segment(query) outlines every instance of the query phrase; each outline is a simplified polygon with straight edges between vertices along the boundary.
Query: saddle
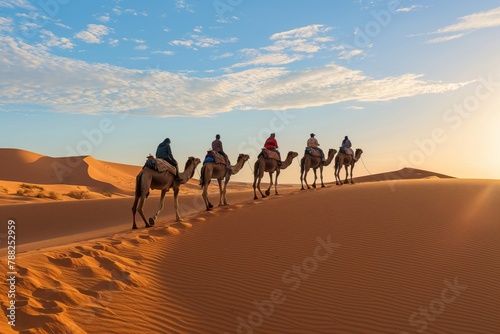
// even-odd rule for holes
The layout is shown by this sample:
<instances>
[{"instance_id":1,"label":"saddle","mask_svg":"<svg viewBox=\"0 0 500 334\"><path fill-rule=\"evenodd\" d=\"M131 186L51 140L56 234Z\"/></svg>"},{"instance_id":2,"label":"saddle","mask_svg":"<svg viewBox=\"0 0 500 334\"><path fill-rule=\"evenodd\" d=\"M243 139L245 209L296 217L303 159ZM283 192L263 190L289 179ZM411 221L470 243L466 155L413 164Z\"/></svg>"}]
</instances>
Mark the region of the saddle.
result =
<instances>
[{"instance_id":1,"label":"saddle","mask_svg":"<svg viewBox=\"0 0 500 334\"><path fill-rule=\"evenodd\" d=\"M155 158L152 156L148 156L145 165L145 167L161 172L167 171L173 174L174 175L176 175L176 168L172 165L163 159Z\"/></svg>"},{"instance_id":2,"label":"saddle","mask_svg":"<svg viewBox=\"0 0 500 334\"><path fill-rule=\"evenodd\" d=\"M306 148L306 153L314 157L320 157L321 159L321 154L319 150L315 148L309 147Z\"/></svg>"},{"instance_id":3,"label":"saddle","mask_svg":"<svg viewBox=\"0 0 500 334\"><path fill-rule=\"evenodd\" d=\"M260 155L267 159L273 159L279 161L280 161L280 159L277 153L268 149L264 148L263 148Z\"/></svg>"},{"instance_id":4,"label":"saddle","mask_svg":"<svg viewBox=\"0 0 500 334\"><path fill-rule=\"evenodd\" d=\"M208 150L205 159L203 163L209 162L213 162L219 164L226 164L226 162L225 157L221 154L215 151L211 150Z\"/></svg>"},{"instance_id":5,"label":"saddle","mask_svg":"<svg viewBox=\"0 0 500 334\"><path fill-rule=\"evenodd\" d=\"M339 152L345 154L349 155L353 155L354 157L354 153L352 149L350 148L340 147Z\"/></svg>"}]
</instances>

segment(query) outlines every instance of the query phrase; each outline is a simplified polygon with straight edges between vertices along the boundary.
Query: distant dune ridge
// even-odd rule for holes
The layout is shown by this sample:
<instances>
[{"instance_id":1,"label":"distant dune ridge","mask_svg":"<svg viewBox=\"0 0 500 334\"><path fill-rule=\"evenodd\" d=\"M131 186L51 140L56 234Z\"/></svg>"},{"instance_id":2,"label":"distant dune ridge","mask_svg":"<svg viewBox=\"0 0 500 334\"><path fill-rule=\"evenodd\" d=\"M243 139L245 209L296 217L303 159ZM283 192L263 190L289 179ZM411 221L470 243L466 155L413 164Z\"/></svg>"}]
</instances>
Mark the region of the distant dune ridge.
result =
<instances>
[{"instance_id":1,"label":"distant dune ridge","mask_svg":"<svg viewBox=\"0 0 500 334\"><path fill-rule=\"evenodd\" d=\"M167 198L163 219L150 229L130 230L132 197L126 194L133 188L138 167L102 162L90 157L81 157L81 163L67 179L75 183L55 185L49 166L60 158L50 158L20 150L0 149L0 158L20 164L12 171L3 162L0 172L0 186L15 188L22 182L54 187L87 188L97 194L111 184L121 196L88 201L60 201L42 200L18 205L5 199L15 196L8 193L1 196L0 214L3 221L14 220L17 225L19 251L16 257L16 327L8 326L9 284L0 284L0 333L200 333L341 333L399 333L500 333L500 286L497 282L500 275L500 223L500 180L461 180L426 171L411 169L357 178L358 184L304 191L297 186L284 187L280 195L254 201L247 183L228 188L231 205L205 212L198 184L188 185L179 200L186 209L183 223L172 223L171 198ZM14 172L33 173L38 173L25 180ZM0 261L1 272L9 272L3 255ZM5 238L0 240L0 251L5 252ZM153 199L150 209L158 205Z\"/></svg>"}]
</instances>

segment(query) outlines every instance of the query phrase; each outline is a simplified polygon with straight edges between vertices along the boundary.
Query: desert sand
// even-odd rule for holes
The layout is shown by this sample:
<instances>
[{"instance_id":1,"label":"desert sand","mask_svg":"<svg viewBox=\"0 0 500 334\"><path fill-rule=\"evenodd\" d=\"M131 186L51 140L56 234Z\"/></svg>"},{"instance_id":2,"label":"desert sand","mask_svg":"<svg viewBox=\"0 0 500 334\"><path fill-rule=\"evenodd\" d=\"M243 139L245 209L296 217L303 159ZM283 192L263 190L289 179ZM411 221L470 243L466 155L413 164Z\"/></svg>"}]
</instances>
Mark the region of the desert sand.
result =
<instances>
[{"instance_id":1,"label":"desert sand","mask_svg":"<svg viewBox=\"0 0 500 334\"><path fill-rule=\"evenodd\" d=\"M0 287L0 333L374 333L500 333L500 260L500 181L455 179L431 172L409 169L358 179L357 184L338 186L331 184L322 189L300 191L300 185L282 187L280 195L254 201L250 185L242 183L229 184L228 193L230 204L206 213L196 179L184 186L180 198L182 222L175 224L171 195L167 195L165 208L155 226L148 229L131 230L131 212L134 177L141 168L99 161L91 157L78 157L62 181L54 174L53 163L67 164L64 158L51 158L24 151L0 149L2 161L17 161L20 166L13 169L3 163L0 169L0 212L4 234L9 219L16 223L17 250L15 264L15 328L8 325L9 283ZM6 235L1 233L0 269L8 278ZM151 216L158 204L158 192L148 198L146 213ZM78 199L65 195L71 191L86 191L88 199ZM35 194L53 191L59 198L53 199ZM217 196L214 185L210 196Z\"/></svg>"}]
</instances>

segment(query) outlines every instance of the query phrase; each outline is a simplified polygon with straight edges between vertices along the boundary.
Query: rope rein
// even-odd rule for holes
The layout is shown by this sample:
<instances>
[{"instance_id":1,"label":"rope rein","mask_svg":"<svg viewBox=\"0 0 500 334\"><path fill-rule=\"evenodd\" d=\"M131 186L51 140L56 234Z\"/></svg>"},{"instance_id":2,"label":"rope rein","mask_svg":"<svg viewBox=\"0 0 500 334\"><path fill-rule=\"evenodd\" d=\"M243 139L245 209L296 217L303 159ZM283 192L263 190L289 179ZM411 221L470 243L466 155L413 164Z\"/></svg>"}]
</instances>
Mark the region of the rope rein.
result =
<instances>
[{"instance_id":1,"label":"rope rein","mask_svg":"<svg viewBox=\"0 0 500 334\"><path fill-rule=\"evenodd\" d=\"M252 173L253 175L254 173L254 171L248 159L247 162Z\"/></svg>"},{"instance_id":2,"label":"rope rein","mask_svg":"<svg viewBox=\"0 0 500 334\"><path fill-rule=\"evenodd\" d=\"M372 174L368 169L366 166L366 164L365 164L362 156L361 155L360 159L365 169L369 174L369 175L373 177L377 180L380 180Z\"/></svg>"}]
</instances>

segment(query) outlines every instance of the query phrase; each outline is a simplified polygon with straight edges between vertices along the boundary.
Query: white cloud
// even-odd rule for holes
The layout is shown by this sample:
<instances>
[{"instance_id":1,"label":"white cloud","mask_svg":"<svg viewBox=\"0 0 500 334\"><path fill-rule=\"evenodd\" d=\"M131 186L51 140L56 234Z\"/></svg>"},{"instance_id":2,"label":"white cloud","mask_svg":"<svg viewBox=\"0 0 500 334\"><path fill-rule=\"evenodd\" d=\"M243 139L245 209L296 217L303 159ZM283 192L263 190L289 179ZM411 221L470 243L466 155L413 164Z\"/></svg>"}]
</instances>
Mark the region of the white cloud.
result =
<instances>
[{"instance_id":1,"label":"white cloud","mask_svg":"<svg viewBox=\"0 0 500 334\"><path fill-rule=\"evenodd\" d=\"M424 8L424 6L420 5L413 5L409 7L405 7L396 9L396 12L402 12L404 13L413 11L417 10L421 8Z\"/></svg>"},{"instance_id":2,"label":"white cloud","mask_svg":"<svg viewBox=\"0 0 500 334\"><path fill-rule=\"evenodd\" d=\"M103 42L102 36L103 37L109 34L109 33L113 30L103 25L89 24L87 26L87 30L84 30L79 32L74 36L77 38L82 40L87 43L92 44L99 44Z\"/></svg>"},{"instance_id":3,"label":"white cloud","mask_svg":"<svg viewBox=\"0 0 500 334\"><path fill-rule=\"evenodd\" d=\"M102 15L96 18L97 21L104 23L106 23L110 21L110 17L109 14L104 14L106 15Z\"/></svg>"},{"instance_id":4,"label":"white cloud","mask_svg":"<svg viewBox=\"0 0 500 334\"><path fill-rule=\"evenodd\" d=\"M46 110L64 113L84 113L93 114L109 112L129 112L133 114L164 116L203 116L239 110L277 110L312 107L349 101L353 104L360 102L385 101L425 94L448 92L460 88L464 84L427 81L421 75L411 74L376 79L365 75L360 71L332 64L309 69L292 71L284 68L268 67L259 67L207 78L187 73L179 74L158 70L133 70L106 64L92 63L56 56L43 49L34 47L9 37L0 37L0 99L4 104L4 109L15 108L17 104L38 105Z\"/></svg>"},{"instance_id":5,"label":"white cloud","mask_svg":"<svg viewBox=\"0 0 500 334\"><path fill-rule=\"evenodd\" d=\"M234 43L239 40L236 38L227 38L223 39L210 37L203 35L191 34L189 39L179 40L174 40L170 41L170 44L176 46L182 46L193 49L197 50L196 46L197 47L204 48L210 48L222 44L230 43Z\"/></svg>"},{"instance_id":6,"label":"white cloud","mask_svg":"<svg viewBox=\"0 0 500 334\"><path fill-rule=\"evenodd\" d=\"M40 34L42 39L43 39L43 45L50 48L53 47L57 47L63 49L72 49L74 46L70 39L63 37L59 37L55 36L52 32L44 29L45 30L41 30Z\"/></svg>"},{"instance_id":7,"label":"white cloud","mask_svg":"<svg viewBox=\"0 0 500 334\"><path fill-rule=\"evenodd\" d=\"M448 34L452 33L454 35L432 39L426 42L429 44L443 42L455 39L463 36L467 33L476 30L495 27L500 27L500 7L494 9L465 16L459 18L457 23L443 27L429 34L438 34L436 35L444 34Z\"/></svg>"},{"instance_id":8,"label":"white cloud","mask_svg":"<svg viewBox=\"0 0 500 334\"><path fill-rule=\"evenodd\" d=\"M436 38L432 39L426 41L427 44L434 44L448 41L459 38L463 37L465 35L462 33L460 34L458 34L441 37Z\"/></svg>"},{"instance_id":9,"label":"white cloud","mask_svg":"<svg viewBox=\"0 0 500 334\"><path fill-rule=\"evenodd\" d=\"M13 21L11 18L1 17L0 18L0 31L11 32L13 31Z\"/></svg>"},{"instance_id":10,"label":"white cloud","mask_svg":"<svg viewBox=\"0 0 500 334\"><path fill-rule=\"evenodd\" d=\"M342 48L344 49L339 52L339 59L346 60L348 60L354 57L359 56L365 56L366 54L364 50L358 49L346 50L348 49Z\"/></svg>"},{"instance_id":11,"label":"white cloud","mask_svg":"<svg viewBox=\"0 0 500 334\"><path fill-rule=\"evenodd\" d=\"M38 9L29 2L31 1L25 0L4 0L0 1L0 7L15 9L16 7L34 11Z\"/></svg>"},{"instance_id":12,"label":"white cloud","mask_svg":"<svg viewBox=\"0 0 500 334\"><path fill-rule=\"evenodd\" d=\"M254 56L251 60L244 62L237 63L232 65L231 68L235 68L251 66L275 66L289 64L293 62L298 61L305 57L301 55L290 55L282 53L272 53L268 54Z\"/></svg>"},{"instance_id":13,"label":"white cloud","mask_svg":"<svg viewBox=\"0 0 500 334\"><path fill-rule=\"evenodd\" d=\"M434 33L438 34L460 32L472 30L481 29L500 26L500 7L493 9L488 11L477 13L462 17L458 19L458 23L451 25L439 29Z\"/></svg>"},{"instance_id":14,"label":"white cloud","mask_svg":"<svg viewBox=\"0 0 500 334\"><path fill-rule=\"evenodd\" d=\"M152 54L170 55L174 55L175 53L172 51L152 51Z\"/></svg>"},{"instance_id":15,"label":"white cloud","mask_svg":"<svg viewBox=\"0 0 500 334\"><path fill-rule=\"evenodd\" d=\"M117 46L119 45L119 41L120 40L116 39L109 38L108 40L108 44L111 46Z\"/></svg>"},{"instance_id":16,"label":"white cloud","mask_svg":"<svg viewBox=\"0 0 500 334\"><path fill-rule=\"evenodd\" d=\"M289 39L293 39L310 38L314 37L320 33L324 33L329 31L333 28L324 26L324 25L317 24L315 25L311 25L287 31L274 34L269 38L272 40Z\"/></svg>"},{"instance_id":17,"label":"white cloud","mask_svg":"<svg viewBox=\"0 0 500 334\"><path fill-rule=\"evenodd\" d=\"M187 4L185 0L176 0L175 4L176 8L180 11L180 10L184 10L188 12L194 12L193 10L193 6L189 4Z\"/></svg>"}]
</instances>

